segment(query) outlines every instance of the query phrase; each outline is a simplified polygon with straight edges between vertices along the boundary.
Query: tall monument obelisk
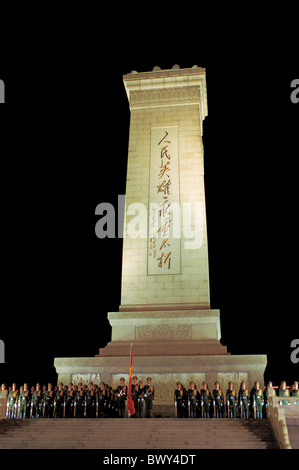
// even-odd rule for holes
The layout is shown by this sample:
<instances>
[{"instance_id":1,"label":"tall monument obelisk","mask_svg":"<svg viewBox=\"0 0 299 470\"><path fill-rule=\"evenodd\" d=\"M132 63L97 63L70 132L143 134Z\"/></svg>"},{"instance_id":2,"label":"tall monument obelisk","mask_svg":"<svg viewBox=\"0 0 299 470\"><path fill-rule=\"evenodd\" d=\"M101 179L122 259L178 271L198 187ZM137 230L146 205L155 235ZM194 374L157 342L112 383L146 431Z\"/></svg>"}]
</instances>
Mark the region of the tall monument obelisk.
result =
<instances>
[{"instance_id":1,"label":"tall monument obelisk","mask_svg":"<svg viewBox=\"0 0 299 470\"><path fill-rule=\"evenodd\" d=\"M189 69L181 69L177 65L168 71L156 67L151 72L139 73L134 71L123 77L131 112L126 191L126 212L123 247L121 301L119 312L110 312L108 316L112 329L112 340L105 348L101 349L98 357L87 359L55 359L55 365L60 378L94 376L115 385L121 375L128 376L128 359L130 342L134 342L134 373L144 379L150 374L156 385L157 395L156 406L172 404L174 383L179 380L187 386L192 378L199 386L203 380L207 380L211 388L217 379L224 389L230 379L238 383L243 379L250 387L255 379L263 383L263 375L266 364L266 356L231 356L221 343L220 312L210 308L208 258L205 204L203 152L203 121L208 113L205 69L195 66ZM134 223L137 214L138 224Z\"/></svg>"}]
</instances>

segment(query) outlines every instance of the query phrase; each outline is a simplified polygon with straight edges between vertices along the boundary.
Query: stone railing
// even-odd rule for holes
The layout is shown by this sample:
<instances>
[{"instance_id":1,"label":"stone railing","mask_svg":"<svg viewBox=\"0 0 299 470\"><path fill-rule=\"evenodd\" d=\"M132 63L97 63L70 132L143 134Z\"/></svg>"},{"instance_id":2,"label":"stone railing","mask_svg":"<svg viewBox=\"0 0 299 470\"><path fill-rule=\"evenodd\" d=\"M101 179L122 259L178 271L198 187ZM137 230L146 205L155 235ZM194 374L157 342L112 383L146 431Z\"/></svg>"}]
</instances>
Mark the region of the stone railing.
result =
<instances>
[{"instance_id":1,"label":"stone railing","mask_svg":"<svg viewBox=\"0 0 299 470\"><path fill-rule=\"evenodd\" d=\"M298 402L298 397L269 397L269 401L268 416L279 447L283 449L290 449L292 448L290 443L288 429L286 423L286 416L299 418L299 405L295 403ZM281 405L280 403L283 401L288 401L290 404Z\"/></svg>"}]
</instances>

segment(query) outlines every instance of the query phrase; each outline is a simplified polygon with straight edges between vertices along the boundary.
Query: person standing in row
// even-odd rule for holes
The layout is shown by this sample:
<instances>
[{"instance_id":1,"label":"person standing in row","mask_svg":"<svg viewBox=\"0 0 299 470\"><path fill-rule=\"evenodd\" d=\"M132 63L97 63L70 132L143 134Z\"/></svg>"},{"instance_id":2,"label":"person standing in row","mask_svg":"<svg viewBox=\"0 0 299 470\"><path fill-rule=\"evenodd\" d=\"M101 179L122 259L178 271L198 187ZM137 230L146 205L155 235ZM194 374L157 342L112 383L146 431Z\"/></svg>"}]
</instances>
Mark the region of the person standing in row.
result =
<instances>
[{"instance_id":1,"label":"person standing in row","mask_svg":"<svg viewBox=\"0 0 299 470\"><path fill-rule=\"evenodd\" d=\"M199 395L198 391L194 382L195 381L191 381L190 383L190 387L188 391L188 403L190 411L190 418L196 418L197 416L198 405Z\"/></svg>"},{"instance_id":2,"label":"person standing in row","mask_svg":"<svg viewBox=\"0 0 299 470\"><path fill-rule=\"evenodd\" d=\"M247 391L245 383L243 380L240 385L240 388L238 398L238 404L240 415L241 418L248 419L249 415L249 403L250 399L248 389Z\"/></svg>"},{"instance_id":3,"label":"person standing in row","mask_svg":"<svg viewBox=\"0 0 299 470\"><path fill-rule=\"evenodd\" d=\"M223 417L224 403L224 396L222 390L221 390L219 382L215 382L215 388L213 391L213 399L214 413L214 417L218 418L218 419Z\"/></svg>"},{"instance_id":4,"label":"person standing in row","mask_svg":"<svg viewBox=\"0 0 299 470\"><path fill-rule=\"evenodd\" d=\"M237 398L236 391L234 387L234 385L232 381L229 382L229 387L226 394L227 412L227 417L232 418L236 418L236 414Z\"/></svg>"},{"instance_id":5,"label":"person standing in row","mask_svg":"<svg viewBox=\"0 0 299 470\"><path fill-rule=\"evenodd\" d=\"M255 420L256 419L262 419L263 415L263 406L264 402L263 391L260 389L259 382L255 382L254 387L252 390L252 408Z\"/></svg>"},{"instance_id":6,"label":"person standing in row","mask_svg":"<svg viewBox=\"0 0 299 470\"><path fill-rule=\"evenodd\" d=\"M147 383L144 388L145 388L144 393L145 406L146 410L145 415L146 418L151 418L152 414L152 410L155 396L155 392L151 377L147 377Z\"/></svg>"},{"instance_id":7,"label":"person standing in row","mask_svg":"<svg viewBox=\"0 0 299 470\"><path fill-rule=\"evenodd\" d=\"M177 388L175 391L174 396L174 400L176 411L176 417L179 418L184 418L185 413L185 409L184 408L186 404L187 399L186 392L181 383L182 382L177 382Z\"/></svg>"},{"instance_id":8,"label":"person standing in row","mask_svg":"<svg viewBox=\"0 0 299 470\"><path fill-rule=\"evenodd\" d=\"M200 392L201 405L202 413L202 417L205 418L209 418L210 407L211 399L210 392L208 388L207 382L203 382L202 387L203 387Z\"/></svg>"},{"instance_id":9,"label":"person standing in row","mask_svg":"<svg viewBox=\"0 0 299 470\"><path fill-rule=\"evenodd\" d=\"M125 384L125 379L122 377L120 380L120 384L117 388L116 391L118 399L117 401L118 405L119 416L120 418L124 418L125 410L125 405L127 397L127 387Z\"/></svg>"}]
</instances>

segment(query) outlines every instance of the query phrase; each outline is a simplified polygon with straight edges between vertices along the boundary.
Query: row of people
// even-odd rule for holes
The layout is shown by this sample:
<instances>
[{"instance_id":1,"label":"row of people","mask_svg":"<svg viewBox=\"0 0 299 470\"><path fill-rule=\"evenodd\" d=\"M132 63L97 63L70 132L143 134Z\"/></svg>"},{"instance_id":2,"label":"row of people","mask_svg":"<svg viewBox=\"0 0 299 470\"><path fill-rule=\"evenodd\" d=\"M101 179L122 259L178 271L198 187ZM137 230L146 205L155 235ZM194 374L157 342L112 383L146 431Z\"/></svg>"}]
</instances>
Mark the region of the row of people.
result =
<instances>
[{"instance_id":1,"label":"row of people","mask_svg":"<svg viewBox=\"0 0 299 470\"><path fill-rule=\"evenodd\" d=\"M84 385L80 382L77 386L70 382L68 386L61 382L53 389L51 382L46 386L41 387L39 383L30 390L27 383L18 390L16 384L12 384L12 388L8 391L7 398L7 408L6 412L7 418L11 419L18 418L22 419L31 418L89 418L118 417L123 418L125 414L125 407L128 396L128 388L125 383L125 379L121 377L119 386L115 389L102 382L98 385L91 382L87 385ZM135 376L132 387L132 396L135 408L135 413L134 417L143 417L143 412L145 407L145 417L150 418L152 414L152 410L155 392L149 376L147 379L147 384L144 386L142 381L136 382L137 378ZM6 388L5 383L2 386L2 396Z\"/></svg>"},{"instance_id":2,"label":"row of people","mask_svg":"<svg viewBox=\"0 0 299 470\"><path fill-rule=\"evenodd\" d=\"M233 382L229 382L228 387L225 393L221 390L219 382L215 382L215 387L212 392L209 390L207 382L203 382L201 389L197 389L195 383L191 380L190 387L187 391L181 382L177 382L177 388L174 394L174 402L176 410L176 415L179 419L188 417L193 418L200 417L207 418L211 417L222 418L225 416L232 418L236 418L238 410L239 417L247 419L250 417L260 419L267 416L267 409L269 405L269 396L276 396L276 392L271 381L265 389L260 388L259 382L255 382L254 386L250 392L247 388L244 381L241 382L239 392L235 388ZM296 380L290 390L287 389L286 382L282 381L278 392L278 397L288 397L290 396L299 397L298 384ZM288 400L282 400L281 404L288 404ZM299 400L295 403L299 404Z\"/></svg>"},{"instance_id":3,"label":"row of people","mask_svg":"<svg viewBox=\"0 0 299 470\"><path fill-rule=\"evenodd\" d=\"M116 417L124 418L125 412L125 405L129 394L125 379L121 377L119 386L115 389L101 381L99 386L91 382L87 385L70 383L64 386L61 382L53 388L51 383L41 388L39 384L29 390L27 383L18 390L14 383L7 393L5 384L2 385L2 396L7 396L7 417L11 419L16 418L93 418ZM177 382L177 387L174 394L174 402L177 418L184 418L211 417L222 418L226 416L233 418L237 417L237 410L240 417L248 419L250 417L260 419L267 414L270 395L275 397L276 393L271 381L263 390L257 381L250 392L246 389L245 382L241 382L239 392L235 388L231 381L225 393L216 381L214 391L210 391L207 383L203 382L201 390L197 388L192 380L187 391L181 382ZM133 380L131 392L135 410L134 418L151 417L155 396L155 389L150 376L145 384L135 376ZM286 386L286 382L282 381L277 396L284 398L291 396L299 397L298 382L294 382L290 390ZM281 404L288 404L288 400L282 400ZM299 400L295 403L299 404Z\"/></svg>"}]
</instances>

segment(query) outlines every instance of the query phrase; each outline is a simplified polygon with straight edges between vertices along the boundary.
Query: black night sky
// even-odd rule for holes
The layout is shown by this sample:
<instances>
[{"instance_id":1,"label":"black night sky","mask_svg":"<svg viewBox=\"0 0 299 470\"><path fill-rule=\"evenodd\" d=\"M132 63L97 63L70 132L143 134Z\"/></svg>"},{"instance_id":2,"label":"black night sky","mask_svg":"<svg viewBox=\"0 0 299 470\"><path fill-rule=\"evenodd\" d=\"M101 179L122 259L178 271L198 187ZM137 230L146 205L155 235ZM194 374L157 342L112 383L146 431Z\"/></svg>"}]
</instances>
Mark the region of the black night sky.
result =
<instances>
[{"instance_id":1,"label":"black night sky","mask_svg":"<svg viewBox=\"0 0 299 470\"><path fill-rule=\"evenodd\" d=\"M125 194L126 172L130 112L121 76L133 70L150 71L157 64L164 70L178 63L182 69L196 64L207 69L208 116L204 122L204 150L211 302L211 308L221 310L222 342L232 354L268 354L268 363L265 378L274 382L298 380L298 365L291 362L291 341L299 336L297 259L298 229L298 106L290 101L291 81L298 76L298 68L273 46L265 52L265 44L244 44L242 52L221 40L216 49L204 44L212 44L212 38L206 37L206 43L192 49L167 48L168 53L145 47L141 54L128 42L98 49L94 43L89 50L66 46L53 50L51 45L42 52L32 49L26 55L19 44L14 56L1 57L0 76L6 83L6 106L0 108L1 130L1 269L2 273L0 338L5 342L6 364L0 364L0 381L33 384L57 380L53 365L54 357L93 356L110 340L110 327L107 320L107 311L119 311L120 296L122 239L98 239L95 235L95 207L103 201L117 205L118 194Z\"/></svg>"}]
</instances>

